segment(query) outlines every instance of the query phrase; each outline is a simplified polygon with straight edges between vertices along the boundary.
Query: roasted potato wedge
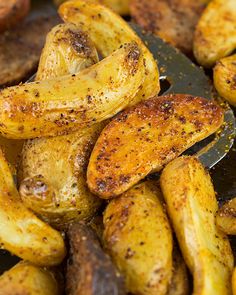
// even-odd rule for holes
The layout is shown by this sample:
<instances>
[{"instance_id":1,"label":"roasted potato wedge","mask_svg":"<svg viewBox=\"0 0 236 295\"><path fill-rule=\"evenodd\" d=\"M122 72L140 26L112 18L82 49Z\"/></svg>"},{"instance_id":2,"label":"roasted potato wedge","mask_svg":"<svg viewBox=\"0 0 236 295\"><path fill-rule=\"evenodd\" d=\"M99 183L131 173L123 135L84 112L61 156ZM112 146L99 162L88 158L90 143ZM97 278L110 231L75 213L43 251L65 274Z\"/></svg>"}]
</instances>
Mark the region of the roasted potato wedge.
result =
<instances>
[{"instance_id":1,"label":"roasted potato wedge","mask_svg":"<svg viewBox=\"0 0 236 295\"><path fill-rule=\"evenodd\" d=\"M137 23L146 30L155 34L174 46L178 48L185 53L192 56L193 38L195 27L205 6L206 1L180 0L148 0L150 1L142 0L132 0L130 7L132 17L136 23Z\"/></svg>"},{"instance_id":2,"label":"roasted potato wedge","mask_svg":"<svg viewBox=\"0 0 236 295\"><path fill-rule=\"evenodd\" d=\"M190 289L188 275L186 266L183 258L179 251L178 247L174 244L173 259L173 265L172 276L171 281L169 285L167 295L189 295L190 293Z\"/></svg>"},{"instance_id":3,"label":"roasted potato wedge","mask_svg":"<svg viewBox=\"0 0 236 295\"><path fill-rule=\"evenodd\" d=\"M75 25L71 24L59 24L52 29L47 36L46 43L42 52L36 77L36 80L44 80L69 74L75 74L84 69L98 62L98 55L96 49L93 45L89 39L88 35L84 32L78 29Z\"/></svg>"},{"instance_id":4,"label":"roasted potato wedge","mask_svg":"<svg viewBox=\"0 0 236 295\"><path fill-rule=\"evenodd\" d=\"M212 0L204 11L200 19L196 28L194 39L194 54L199 64L203 66L208 68L213 66L218 60L230 54L236 47L236 7L235 0Z\"/></svg>"},{"instance_id":5,"label":"roasted potato wedge","mask_svg":"<svg viewBox=\"0 0 236 295\"><path fill-rule=\"evenodd\" d=\"M232 279L232 285L233 295L236 295L236 268L234 268Z\"/></svg>"},{"instance_id":6,"label":"roasted potato wedge","mask_svg":"<svg viewBox=\"0 0 236 295\"><path fill-rule=\"evenodd\" d=\"M25 262L21 262L0 276L0 295L17 295L21 294L34 295L58 295L62 294L61 289L55 277L53 272L45 269L37 267L30 263Z\"/></svg>"},{"instance_id":7,"label":"roasted potato wedge","mask_svg":"<svg viewBox=\"0 0 236 295\"><path fill-rule=\"evenodd\" d=\"M109 9L91 0L78 0L74 1L68 1L61 5L58 12L64 21L73 23L80 27L87 32L102 56L106 57L122 45L133 41L137 42L142 49L144 57L146 70L144 75L145 79L142 86L133 103L134 104L142 100L158 94L160 90L159 75L156 61L150 52L140 39L123 19Z\"/></svg>"},{"instance_id":8,"label":"roasted potato wedge","mask_svg":"<svg viewBox=\"0 0 236 295\"><path fill-rule=\"evenodd\" d=\"M0 241L1 247L24 259L32 262L38 265L55 265L61 263L65 255L65 245L60 233L53 229L35 216L32 212L25 208L20 199L20 197L15 187L11 173L7 163L1 151L0 154Z\"/></svg>"},{"instance_id":9,"label":"roasted potato wedge","mask_svg":"<svg viewBox=\"0 0 236 295\"><path fill-rule=\"evenodd\" d=\"M214 81L214 85L221 97L222 97L226 100L231 104L235 106L236 106L236 54L235 53L234 55L224 58L217 62L216 66L214 68L214 77L213 75Z\"/></svg>"},{"instance_id":10,"label":"roasted potato wedge","mask_svg":"<svg viewBox=\"0 0 236 295\"><path fill-rule=\"evenodd\" d=\"M232 251L227 236L217 229L215 222L215 215L218 209L218 206L213 186L209 174L195 157L180 157L168 164L163 171L160 179L161 187L167 206L167 210L175 231L184 258L193 276L194 290L194 294L208 295L215 294L224 295L231 294L231 286L230 282L234 264Z\"/></svg>"},{"instance_id":11,"label":"roasted potato wedge","mask_svg":"<svg viewBox=\"0 0 236 295\"><path fill-rule=\"evenodd\" d=\"M219 210L216 216L216 223L219 229L225 233L229 235L236 235L236 198L233 198L225 203Z\"/></svg>"},{"instance_id":12,"label":"roasted potato wedge","mask_svg":"<svg viewBox=\"0 0 236 295\"><path fill-rule=\"evenodd\" d=\"M91 151L102 129L102 125L96 124L90 128L82 130L78 132L58 137L35 139L27 142L24 146L22 154L22 158L20 178L21 182L20 189L20 194L25 206L29 208L44 220L55 228L60 229L65 229L72 222L91 219L101 205L101 200L97 197L91 194L86 184L86 171Z\"/></svg>"},{"instance_id":13,"label":"roasted potato wedge","mask_svg":"<svg viewBox=\"0 0 236 295\"><path fill-rule=\"evenodd\" d=\"M106 208L104 215L104 244L118 268L125 277L127 290L132 293L146 295L166 294L172 273L172 235L170 226L168 220L161 203L158 198L161 194L157 187L151 182L145 182L136 186L118 198L111 201Z\"/></svg>"},{"instance_id":14,"label":"roasted potato wedge","mask_svg":"<svg viewBox=\"0 0 236 295\"><path fill-rule=\"evenodd\" d=\"M151 172L161 171L162 167L197 142L203 139L213 133L219 128L223 121L223 113L220 107L213 102L202 98L186 95L176 94L153 98L143 102L123 112L115 117L103 130L95 146L90 159L87 172L87 180L90 190L101 197L106 199L117 196L131 187Z\"/></svg>"},{"instance_id":15,"label":"roasted potato wedge","mask_svg":"<svg viewBox=\"0 0 236 295\"><path fill-rule=\"evenodd\" d=\"M68 232L68 236L70 245L70 255L68 260L66 278L66 295L125 295L124 280L114 266L109 256L104 253L95 234L91 228L81 223L71 225Z\"/></svg>"},{"instance_id":16,"label":"roasted potato wedge","mask_svg":"<svg viewBox=\"0 0 236 295\"><path fill-rule=\"evenodd\" d=\"M45 136L62 135L102 121L113 116L127 106L134 100L137 93L143 83L145 69L144 64L143 55L139 46L135 43L130 43L117 50L113 54L87 69L85 69L77 74L59 77L52 80L39 81L3 89L0 94L0 131L5 137L19 139L26 139Z\"/></svg>"},{"instance_id":17,"label":"roasted potato wedge","mask_svg":"<svg viewBox=\"0 0 236 295\"><path fill-rule=\"evenodd\" d=\"M0 32L1 32L13 26L18 24L28 13L30 8L30 0L0 0Z\"/></svg>"}]
</instances>

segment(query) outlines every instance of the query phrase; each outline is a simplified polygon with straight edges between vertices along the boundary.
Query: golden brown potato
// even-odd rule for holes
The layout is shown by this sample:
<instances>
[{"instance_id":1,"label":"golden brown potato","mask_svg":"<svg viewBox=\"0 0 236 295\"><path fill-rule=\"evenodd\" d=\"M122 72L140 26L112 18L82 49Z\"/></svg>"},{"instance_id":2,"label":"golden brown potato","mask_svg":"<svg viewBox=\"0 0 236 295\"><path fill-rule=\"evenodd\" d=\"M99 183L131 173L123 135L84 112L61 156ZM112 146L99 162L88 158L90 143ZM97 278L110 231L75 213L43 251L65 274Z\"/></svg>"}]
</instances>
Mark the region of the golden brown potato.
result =
<instances>
[{"instance_id":1,"label":"golden brown potato","mask_svg":"<svg viewBox=\"0 0 236 295\"><path fill-rule=\"evenodd\" d=\"M225 203L219 210L216 216L216 223L219 229L223 232L229 235L236 235L236 198L233 198Z\"/></svg>"},{"instance_id":2,"label":"golden brown potato","mask_svg":"<svg viewBox=\"0 0 236 295\"><path fill-rule=\"evenodd\" d=\"M24 146L22 154L21 173L20 177L21 183L19 191L24 205L30 209L43 219L54 227L60 229L65 229L70 223L81 220L88 220L92 218L101 204L101 200L97 197L91 194L86 184L86 171L91 151L102 129L102 125L96 124L90 128L82 130L78 132L58 137L35 139L27 142Z\"/></svg>"},{"instance_id":3,"label":"golden brown potato","mask_svg":"<svg viewBox=\"0 0 236 295\"><path fill-rule=\"evenodd\" d=\"M41 56L36 78L35 80L44 80L69 74L75 74L84 69L98 62L98 55L96 49L93 45L86 33L78 29L75 25L71 24L59 24L52 29L47 36L46 42Z\"/></svg>"},{"instance_id":4,"label":"golden brown potato","mask_svg":"<svg viewBox=\"0 0 236 295\"><path fill-rule=\"evenodd\" d=\"M193 276L194 290L195 295L231 295L231 286L230 282L234 263L232 251L228 239L222 232L218 230L215 224L215 215L218 209L218 206L213 186L209 174L195 157L180 157L168 164L163 171L160 179L161 187L167 206L167 210L175 231L184 258Z\"/></svg>"},{"instance_id":5,"label":"golden brown potato","mask_svg":"<svg viewBox=\"0 0 236 295\"><path fill-rule=\"evenodd\" d=\"M189 295L190 293L189 281L188 276L187 269L183 258L178 249L176 245L174 245L173 258L173 265L172 276L171 281L169 285L167 295Z\"/></svg>"},{"instance_id":6,"label":"golden brown potato","mask_svg":"<svg viewBox=\"0 0 236 295\"><path fill-rule=\"evenodd\" d=\"M103 130L95 146L90 159L87 172L87 180L90 190L101 197L106 199L117 196L131 187L150 173L160 171L162 167L197 142L203 139L213 133L219 128L223 121L223 113L220 107L213 102L202 98L178 94L153 98L139 104L123 112L115 117Z\"/></svg>"},{"instance_id":7,"label":"golden brown potato","mask_svg":"<svg viewBox=\"0 0 236 295\"><path fill-rule=\"evenodd\" d=\"M124 286L124 279L113 264L110 257L103 251L96 235L90 227L85 225L82 223L76 223L71 225L68 231L68 235L70 247L70 251L67 265L66 280L66 295L124 295L126 294Z\"/></svg>"},{"instance_id":8,"label":"golden brown potato","mask_svg":"<svg viewBox=\"0 0 236 295\"><path fill-rule=\"evenodd\" d=\"M37 267L30 263L26 262L21 262L0 276L0 295L19 295L23 294L28 295L58 295L62 294L62 288L58 284L53 272L45 269L46 268L41 268Z\"/></svg>"},{"instance_id":9,"label":"golden brown potato","mask_svg":"<svg viewBox=\"0 0 236 295\"><path fill-rule=\"evenodd\" d=\"M0 32L4 31L12 26L16 25L28 14L30 7L30 0L0 0Z\"/></svg>"},{"instance_id":10,"label":"golden brown potato","mask_svg":"<svg viewBox=\"0 0 236 295\"><path fill-rule=\"evenodd\" d=\"M236 295L236 268L234 268L232 279L232 283L233 295Z\"/></svg>"},{"instance_id":11,"label":"golden brown potato","mask_svg":"<svg viewBox=\"0 0 236 295\"><path fill-rule=\"evenodd\" d=\"M205 67L211 67L220 59L230 54L236 47L236 5L235 0L212 0L204 11L200 19L196 28L194 39L194 54L198 62Z\"/></svg>"},{"instance_id":12,"label":"golden brown potato","mask_svg":"<svg viewBox=\"0 0 236 295\"><path fill-rule=\"evenodd\" d=\"M58 232L37 218L32 212L25 208L20 199L20 197L15 187L13 179L7 163L1 151L0 153L0 243L3 248L24 259L32 262L38 265L55 265L61 263L65 255L65 247L64 242L59 232Z\"/></svg>"},{"instance_id":13,"label":"golden brown potato","mask_svg":"<svg viewBox=\"0 0 236 295\"><path fill-rule=\"evenodd\" d=\"M92 0L78 0L74 1L68 1L61 5L58 12L64 21L74 23L88 33L91 39L102 56L106 57L122 45L133 41L137 42L142 49L144 57L146 69L144 77L144 81L133 103L134 104L142 100L158 94L160 90L159 75L156 61L150 52L140 39L122 18L114 13L109 9L99 4Z\"/></svg>"},{"instance_id":14,"label":"golden brown potato","mask_svg":"<svg viewBox=\"0 0 236 295\"><path fill-rule=\"evenodd\" d=\"M111 201L106 208L104 215L104 244L118 268L125 277L127 290L134 294L147 295L166 294L172 273L172 235L170 226L166 215L158 198L161 193L151 182L145 182L136 186L118 198Z\"/></svg>"},{"instance_id":15,"label":"golden brown potato","mask_svg":"<svg viewBox=\"0 0 236 295\"><path fill-rule=\"evenodd\" d=\"M232 55L232 56L224 58L217 62L216 66L214 68L214 85L219 94L232 105L236 106L236 54Z\"/></svg>"},{"instance_id":16,"label":"golden brown potato","mask_svg":"<svg viewBox=\"0 0 236 295\"><path fill-rule=\"evenodd\" d=\"M145 69L144 64L143 55L139 46L135 43L130 43L117 50L113 54L87 69L85 69L77 74L59 77L52 80L39 81L3 89L0 94L0 131L5 137L19 139L25 139L46 136L67 134L68 133L104 120L111 117L129 105L135 98L136 94L143 82Z\"/></svg>"},{"instance_id":17,"label":"golden brown potato","mask_svg":"<svg viewBox=\"0 0 236 295\"><path fill-rule=\"evenodd\" d=\"M132 0L130 7L132 16L135 22L137 23L146 30L155 34L179 49L188 55L192 55L193 38L195 27L203 10L204 10L206 1L180 0Z\"/></svg>"}]
</instances>

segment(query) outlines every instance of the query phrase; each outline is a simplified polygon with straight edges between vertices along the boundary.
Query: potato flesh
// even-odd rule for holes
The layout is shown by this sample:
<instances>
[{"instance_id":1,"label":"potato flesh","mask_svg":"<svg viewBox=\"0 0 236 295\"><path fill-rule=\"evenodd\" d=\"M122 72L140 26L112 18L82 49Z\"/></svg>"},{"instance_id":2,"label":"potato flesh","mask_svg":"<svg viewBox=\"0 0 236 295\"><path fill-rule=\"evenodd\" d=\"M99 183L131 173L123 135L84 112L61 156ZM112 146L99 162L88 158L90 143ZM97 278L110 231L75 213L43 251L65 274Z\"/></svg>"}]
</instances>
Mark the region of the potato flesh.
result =
<instances>
[{"instance_id":1,"label":"potato flesh","mask_svg":"<svg viewBox=\"0 0 236 295\"><path fill-rule=\"evenodd\" d=\"M58 284L54 276L53 272L48 270L37 267L32 264L25 262L21 262L0 276L0 295L16 295L20 294L41 295L57 295L61 294Z\"/></svg>"},{"instance_id":2,"label":"potato flesh","mask_svg":"<svg viewBox=\"0 0 236 295\"><path fill-rule=\"evenodd\" d=\"M194 278L194 294L208 295L212 294L223 295L231 294L231 288L230 283L233 267L233 254L228 239L222 232L218 230L215 224L215 215L218 209L218 206L213 186L209 174L195 157L180 157L167 165L163 171L160 179L161 187L167 206L168 214L171 220L184 258Z\"/></svg>"},{"instance_id":3,"label":"potato flesh","mask_svg":"<svg viewBox=\"0 0 236 295\"><path fill-rule=\"evenodd\" d=\"M61 263L65 255L65 247L64 242L59 232L58 232L34 216L32 212L25 208L20 199L20 197L15 187L8 165L3 156L0 152L0 243L3 248L24 259L32 262L38 265L55 265Z\"/></svg>"},{"instance_id":4,"label":"potato flesh","mask_svg":"<svg viewBox=\"0 0 236 295\"><path fill-rule=\"evenodd\" d=\"M236 295L236 268L234 268L232 279L232 285L233 295Z\"/></svg>"},{"instance_id":5,"label":"potato flesh","mask_svg":"<svg viewBox=\"0 0 236 295\"><path fill-rule=\"evenodd\" d=\"M112 12L111 10L93 1L75 0L77 1L68 1L61 5L59 9L59 13L63 20L75 24L88 33L91 39L102 56L106 57L122 45L134 41L138 43L142 50L144 57L146 69L144 74L145 78L141 87L132 104L134 104L142 100L158 94L160 90L159 75L156 61L148 49L141 40L121 17Z\"/></svg>"},{"instance_id":6,"label":"potato flesh","mask_svg":"<svg viewBox=\"0 0 236 295\"><path fill-rule=\"evenodd\" d=\"M91 219L101 205L101 200L97 197L91 194L86 185L86 169L90 153L102 129L102 125L95 125L90 128L74 133L63 136L48 138L36 139L27 142L24 146L22 155L21 176L21 183L19 192L23 201L24 205L30 209L54 227L61 230L66 228L70 223L81 220L87 220Z\"/></svg>"},{"instance_id":7,"label":"potato flesh","mask_svg":"<svg viewBox=\"0 0 236 295\"><path fill-rule=\"evenodd\" d=\"M102 198L108 199L119 195L137 183L147 175L152 172L160 171L162 167L197 142L203 139L213 133L219 128L223 121L223 114L221 108L213 102L207 100L202 98L179 94L153 98L143 102L123 112L117 116L105 127L97 141L90 158L87 173L87 180L90 190Z\"/></svg>"},{"instance_id":8,"label":"potato flesh","mask_svg":"<svg viewBox=\"0 0 236 295\"><path fill-rule=\"evenodd\" d=\"M113 200L109 203L105 211L103 220L105 228L103 237L105 245L113 260L126 279L126 284L127 290L135 294L149 295L166 294L172 271L172 235L170 226L166 215L158 198L160 191L151 183L146 182L138 185L122 195L121 197Z\"/></svg>"},{"instance_id":9,"label":"potato flesh","mask_svg":"<svg viewBox=\"0 0 236 295\"><path fill-rule=\"evenodd\" d=\"M219 229L223 232L229 235L236 235L236 197L225 203L222 208L220 208L216 216L216 223Z\"/></svg>"},{"instance_id":10,"label":"potato flesh","mask_svg":"<svg viewBox=\"0 0 236 295\"><path fill-rule=\"evenodd\" d=\"M228 101L228 102L234 106L236 106L236 54L233 55L219 60L214 68L214 85L217 91L221 96L223 98Z\"/></svg>"},{"instance_id":11,"label":"potato flesh","mask_svg":"<svg viewBox=\"0 0 236 295\"><path fill-rule=\"evenodd\" d=\"M212 0L208 5L202 15L196 28L194 39L194 54L197 60L202 66L207 67L211 67L220 59L230 54L236 47L236 9L235 0Z\"/></svg>"},{"instance_id":12,"label":"potato flesh","mask_svg":"<svg viewBox=\"0 0 236 295\"><path fill-rule=\"evenodd\" d=\"M56 77L63 76L69 74L75 74L84 69L98 62L98 55L96 50L92 43L88 38L87 34L78 29L75 25L71 24L59 24L52 29L47 36L46 42L43 51L41 55L38 69L35 81L50 79Z\"/></svg>"},{"instance_id":13,"label":"potato flesh","mask_svg":"<svg viewBox=\"0 0 236 295\"><path fill-rule=\"evenodd\" d=\"M135 97L143 81L145 71L142 52L136 43L131 43L117 50L113 54L87 69L85 69L78 74L59 77L52 80L39 81L7 88L0 93L0 131L5 137L18 139L25 138L25 139L46 136L65 134L102 121L113 116L130 104Z\"/></svg>"}]
</instances>

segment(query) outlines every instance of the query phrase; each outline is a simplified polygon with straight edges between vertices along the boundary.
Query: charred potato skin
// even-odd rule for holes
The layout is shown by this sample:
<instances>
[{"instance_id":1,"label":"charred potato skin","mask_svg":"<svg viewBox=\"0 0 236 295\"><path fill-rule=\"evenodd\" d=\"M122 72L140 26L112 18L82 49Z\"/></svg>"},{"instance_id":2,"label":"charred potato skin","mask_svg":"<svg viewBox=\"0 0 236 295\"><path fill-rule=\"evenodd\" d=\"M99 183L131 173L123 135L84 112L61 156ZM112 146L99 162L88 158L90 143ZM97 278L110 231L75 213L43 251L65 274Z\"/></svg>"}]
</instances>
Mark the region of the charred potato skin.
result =
<instances>
[{"instance_id":1,"label":"charred potato skin","mask_svg":"<svg viewBox=\"0 0 236 295\"><path fill-rule=\"evenodd\" d=\"M44 268L40 268L30 263L26 262L21 262L0 276L0 295L17 295L21 294L40 295L61 295L62 293L59 286L53 271L47 270Z\"/></svg>"},{"instance_id":2,"label":"charred potato skin","mask_svg":"<svg viewBox=\"0 0 236 295\"><path fill-rule=\"evenodd\" d=\"M59 24L52 29L47 36L46 42L43 51L41 55L38 69L35 81L36 80L44 80L69 74L75 74L84 69L98 62L98 55L96 50L86 33L78 29L75 25L71 24Z\"/></svg>"},{"instance_id":3,"label":"charred potato skin","mask_svg":"<svg viewBox=\"0 0 236 295\"><path fill-rule=\"evenodd\" d=\"M0 4L0 32L2 32L7 29L8 29L13 26L18 24L28 13L30 8L30 0L12 0L6 1L2 0Z\"/></svg>"},{"instance_id":4,"label":"charred potato skin","mask_svg":"<svg viewBox=\"0 0 236 295\"><path fill-rule=\"evenodd\" d=\"M101 200L90 192L86 183L86 171L90 155L93 147L102 129L103 124L98 124L81 131L63 136L30 140L25 143L22 153L21 167L19 175L21 185L19 191L24 205L34 212L44 220L55 228L62 230L67 228L70 223L82 220L89 221L101 206Z\"/></svg>"},{"instance_id":5,"label":"charred potato skin","mask_svg":"<svg viewBox=\"0 0 236 295\"><path fill-rule=\"evenodd\" d=\"M236 8L234 0L212 0L204 11L199 21L195 31L194 42L194 54L199 64L203 66L208 68L213 66L218 60L230 54L236 47Z\"/></svg>"},{"instance_id":6,"label":"charred potato skin","mask_svg":"<svg viewBox=\"0 0 236 295\"><path fill-rule=\"evenodd\" d=\"M236 235L236 198L233 198L225 203L219 210L217 213L216 218L216 223L219 229L223 232L228 235Z\"/></svg>"},{"instance_id":7,"label":"charred potato skin","mask_svg":"<svg viewBox=\"0 0 236 295\"><path fill-rule=\"evenodd\" d=\"M141 48L144 56L145 68L144 80L142 86L137 94L135 100L131 103L133 104L158 94L160 90L159 75L157 63L149 50L140 39L123 19L108 8L91 0L78 0L76 1L68 1L61 5L59 9L59 13L63 20L75 24L88 33L92 41L103 57L107 57L109 55L115 50L124 44L135 41Z\"/></svg>"},{"instance_id":8,"label":"charred potato skin","mask_svg":"<svg viewBox=\"0 0 236 295\"><path fill-rule=\"evenodd\" d=\"M195 97L188 95L168 95L170 96L157 97L150 99L124 111L116 116L103 130L92 152L89 163L87 173L87 182L91 191L100 197L106 199L117 196L131 187L148 174L152 172L160 171L163 166L197 142L203 139L213 133L219 128L223 121L223 113L220 107L215 103L202 98Z\"/></svg>"},{"instance_id":9,"label":"charred potato skin","mask_svg":"<svg viewBox=\"0 0 236 295\"><path fill-rule=\"evenodd\" d=\"M0 230L0 241L1 247L24 259L32 262L37 265L46 266L56 265L61 263L66 253L64 242L60 233L53 229L35 216L34 216L32 212L25 208L16 189L10 170L2 152L0 152Z\"/></svg>"},{"instance_id":10,"label":"charred potato skin","mask_svg":"<svg viewBox=\"0 0 236 295\"><path fill-rule=\"evenodd\" d=\"M222 295L231 294L231 287L230 282L234 263L233 256L229 241L226 236L222 232L218 230L215 224L215 216L218 206L213 186L211 182L210 175L196 158L186 156L174 160L165 167L160 178L161 187L167 206L168 214L171 220L181 249L185 260L194 278L194 294L220 294Z\"/></svg>"},{"instance_id":11,"label":"charred potato skin","mask_svg":"<svg viewBox=\"0 0 236 295\"><path fill-rule=\"evenodd\" d=\"M172 271L172 235L170 226L167 217L159 200L160 192L152 183L147 182L136 186L118 198L111 201L106 208L104 215L104 226L105 228L103 237L105 247L120 271L126 279L126 287L129 292L136 294L150 295L159 294L166 294Z\"/></svg>"},{"instance_id":12,"label":"charred potato skin","mask_svg":"<svg viewBox=\"0 0 236 295\"><path fill-rule=\"evenodd\" d=\"M236 54L233 55L219 60L214 68L213 77L214 81L214 85L217 91L220 95L220 96L226 100L231 104L236 107Z\"/></svg>"},{"instance_id":13,"label":"charred potato skin","mask_svg":"<svg viewBox=\"0 0 236 295\"><path fill-rule=\"evenodd\" d=\"M87 127L105 120L113 116L127 106L133 101L143 82L145 69L142 51L137 44L134 42L117 49L113 54L87 69L85 69L77 74L59 77L52 80L38 81L8 88L3 89L0 94L0 131L5 137L19 139L23 138L26 139L67 134L83 127Z\"/></svg>"},{"instance_id":14,"label":"charred potato skin","mask_svg":"<svg viewBox=\"0 0 236 295\"><path fill-rule=\"evenodd\" d=\"M95 234L91 228L80 222L71 225L68 232L68 236L70 245L70 253L67 266L66 282L66 291L68 295L125 295L124 281L122 277L118 272L112 263L110 257L104 253Z\"/></svg>"}]
</instances>

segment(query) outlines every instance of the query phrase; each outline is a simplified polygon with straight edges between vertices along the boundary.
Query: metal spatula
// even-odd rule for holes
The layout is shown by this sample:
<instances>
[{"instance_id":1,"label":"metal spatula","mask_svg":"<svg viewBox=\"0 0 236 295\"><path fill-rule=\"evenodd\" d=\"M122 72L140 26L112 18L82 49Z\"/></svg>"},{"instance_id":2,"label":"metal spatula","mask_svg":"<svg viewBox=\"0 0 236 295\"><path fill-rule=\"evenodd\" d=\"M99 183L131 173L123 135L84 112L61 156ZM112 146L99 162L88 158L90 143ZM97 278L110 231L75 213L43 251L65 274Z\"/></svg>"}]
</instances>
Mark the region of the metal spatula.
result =
<instances>
[{"instance_id":1,"label":"metal spatula","mask_svg":"<svg viewBox=\"0 0 236 295\"><path fill-rule=\"evenodd\" d=\"M204 97L208 99L213 99L213 88L208 77L204 73L203 69L194 64L184 55L179 51L166 43L159 37L144 33L140 27L130 22L131 26L145 43L152 53L156 60L157 60L160 72L160 77L162 89L161 94L174 93L181 93L190 94L196 96ZM233 112L228 105L226 107L224 117L224 123L221 131L216 135L210 137L198 143L187 152L187 154L196 154L205 167L211 168L221 160L228 152L233 145L235 134L235 120Z\"/></svg>"}]
</instances>

